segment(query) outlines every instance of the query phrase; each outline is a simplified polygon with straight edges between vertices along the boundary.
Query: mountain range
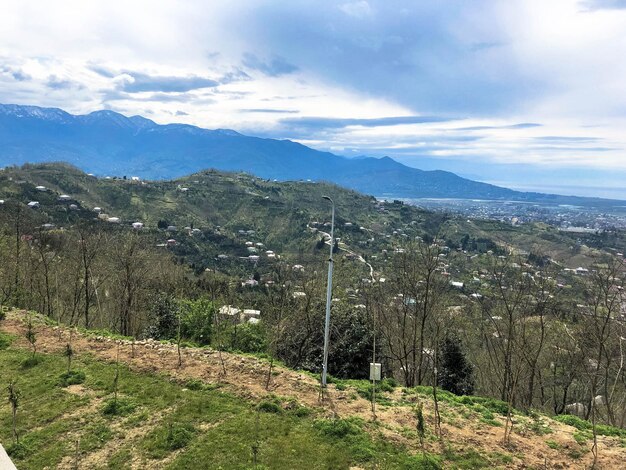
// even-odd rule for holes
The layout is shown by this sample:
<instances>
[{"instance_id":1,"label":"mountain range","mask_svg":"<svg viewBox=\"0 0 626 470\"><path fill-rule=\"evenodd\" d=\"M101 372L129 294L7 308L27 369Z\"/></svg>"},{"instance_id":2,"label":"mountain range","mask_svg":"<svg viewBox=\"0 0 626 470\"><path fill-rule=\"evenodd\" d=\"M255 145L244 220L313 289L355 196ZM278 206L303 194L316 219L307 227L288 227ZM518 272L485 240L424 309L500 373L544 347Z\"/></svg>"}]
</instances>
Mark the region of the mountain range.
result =
<instances>
[{"instance_id":1,"label":"mountain range","mask_svg":"<svg viewBox=\"0 0 626 470\"><path fill-rule=\"evenodd\" d=\"M42 162L64 161L97 175L131 175L149 179L171 179L208 168L229 171L245 171L266 179L327 181L379 197L412 198L453 198L510 200L572 204L609 204L608 200L517 191L467 179L446 171L426 171L406 166L390 158L348 158L316 150L292 141L247 136L228 129L209 130L186 124L159 124L140 116L128 117L109 110L96 111L85 115L72 115L60 109L0 103L0 166Z\"/></svg>"}]
</instances>

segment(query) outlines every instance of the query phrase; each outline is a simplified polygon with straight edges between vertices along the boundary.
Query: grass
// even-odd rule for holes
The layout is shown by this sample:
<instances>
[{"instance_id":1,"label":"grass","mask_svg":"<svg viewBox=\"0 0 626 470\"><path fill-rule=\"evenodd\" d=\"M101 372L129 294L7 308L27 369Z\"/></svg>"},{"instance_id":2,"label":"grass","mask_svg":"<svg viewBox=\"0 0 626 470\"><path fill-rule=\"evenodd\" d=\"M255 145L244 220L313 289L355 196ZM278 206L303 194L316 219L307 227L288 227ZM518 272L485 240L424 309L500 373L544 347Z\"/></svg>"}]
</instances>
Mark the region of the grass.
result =
<instances>
[{"instance_id":1,"label":"grass","mask_svg":"<svg viewBox=\"0 0 626 470\"><path fill-rule=\"evenodd\" d=\"M0 350L7 349L11 344L15 338L14 336L3 332L0 332Z\"/></svg>"},{"instance_id":2,"label":"grass","mask_svg":"<svg viewBox=\"0 0 626 470\"><path fill-rule=\"evenodd\" d=\"M74 366L86 374L80 396L59 386L59 378L67 369L67 359L60 355L39 354L40 362L25 370L20 364L31 355L27 350L9 348L0 352L0 368L3 378L16 378L23 397L18 411L17 426L21 446L12 446L10 410L8 406L0 406L0 439L8 448L19 469L56 468L64 458L73 461L78 440L81 462L91 453L108 445L113 447L102 465L109 468L126 468L132 459L145 469L154 466L150 462L170 456L167 468L178 469L206 468L206 462L211 462L212 468L237 469L252 468L252 445L258 445L259 468L286 469L296 468L343 469L360 465L388 468L440 468L439 459L428 455L424 458L412 456L403 448L379 437L373 426L357 419L317 420L313 411L292 400L270 397L255 403L229 394L220 389L194 382L180 383L162 376L133 372L121 365L117 405L112 398L115 366L87 355L75 356Z\"/></svg>"},{"instance_id":3,"label":"grass","mask_svg":"<svg viewBox=\"0 0 626 470\"><path fill-rule=\"evenodd\" d=\"M76 385L81 384L85 381L86 377L85 372L81 370L71 370L65 372L60 375L59 380L59 385L62 387L66 387L72 385Z\"/></svg>"},{"instance_id":4,"label":"grass","mask_svg":"<svg viewBox=\"0 0 626 470\"><path fill-rule=\"evenodd\" d=\"M371 382L367 380L343 379L339 379L328 375L328 383L334 384L337 390L342 391L353 389L362 398L371 401L374 390L374 388ZM390 378L386 378L376 383L376 402L385 405L390 405L391 403L386 394L393 392L398 385L394 379Z\"/></svg>"},{"instance_id":5,"label":"grass","mask_svg":"<svg viewBox=\"0 0 626 470\"><path fill-rule=\"evenodd\" d=\"M554 417L555 420L562 423L573 427L591 437L592 435L592 423L573 415L559 415ZM596 433L599 435L614 437L626 438L626 430L608 425L598 424L596 427Z\"/></svg>"},{"instance_id":6,"label":"grass","mask_svg":"<svg viewBox=\"0 0 626 470\"><path fill-rule=\"evenodd\" d=\"M383 425L354 417L322 418L318 410L304 407L294 399L270 394L257 400L249 400L226 393L224 388L196 380L181 380L154 374L134 372L120 365L117 402L113 400L115 366L84 354L74 358L73 365L84 383L78 391L60 387L59 378L67 372L67 359L60 355L38 354L39 362L26 370L21 365L32 353L25 349L6 348L0 352L0 368L9 380L16 378L23 397L18 412L19 447L12 444L10 408L0 405L0 437L20 469L56 468L63 461L73 461L77 444L81 462L90 454L106 447L101 465L113 469L127 468L130 461L142 468L154 467L156 462L166 459L165 469L204 469L209 461L212 468L235 469L253 468L253 452L257 454L258 468L347 469L351 467L402 469L463 469L503 467L513 462L513 456L503 453L481 453L473 449L450 445L439 455L424 453L414 454L401 444L385 437ZM479 397L461 397L439 390L440 399L462 424L467 419L498 426L507 409L506 403ZM564 415L559 421L576 426L576 439L586 443L590 437L589 423L574 417ZM332 380L336 384L360 394L367 393L368 381ZM518 418L527 420L529 430L541 436L547 431L540 415L527 418L518 413ZM432 396L430 386L403 390L407 405L416 398L414 394ZM622 437L625 431L598 425L599 433ZM384 380L380 385L381 395L395 390L395 384ZM414 429L407 427L403 436L413 442L417 439ZM553 441L545 441L548 447L555 448Z\"/></svg>"}]
</instances>

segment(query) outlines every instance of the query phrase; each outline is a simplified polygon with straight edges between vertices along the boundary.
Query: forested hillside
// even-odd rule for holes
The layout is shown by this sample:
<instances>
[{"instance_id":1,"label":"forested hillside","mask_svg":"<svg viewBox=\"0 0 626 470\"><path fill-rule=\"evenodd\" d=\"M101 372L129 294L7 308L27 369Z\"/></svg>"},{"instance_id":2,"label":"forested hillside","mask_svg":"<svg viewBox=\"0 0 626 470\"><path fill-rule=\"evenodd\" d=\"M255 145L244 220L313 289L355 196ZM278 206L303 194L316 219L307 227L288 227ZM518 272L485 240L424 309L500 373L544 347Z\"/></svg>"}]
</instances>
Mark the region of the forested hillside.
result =
<instances>
[{"instance_id":1,"label":"forested hillside","mask_svg":"<svg viewBox=\"0 0 626 470\"><path fill-rule=\"evenodd\" d=\"M29 165L0 171L0 301L3 305L40 312L44 322L123 335L130 345L147 338L174 342L173 355L185 345L206 346L215 352L215 362L228 352L242 352L267 358L259 367L269 389L277 364L318 374L321 364L330 205L321 195L333 197L337 209L334 281L329 369L340 392L351 380L367 378L372 357L382 364L384 377L412 392L426 391L433 401L429 427L439 440L438 422L452 419L436 404L462 396L496 400L501 418L494 420L490 410L481 410L486 424L497 429L506 445L513 445L522 431L520 415L533 416L534 409L552 415L573 414L561 419L579 426L582 435L578 457L590 462L608 448L597 437L607 433L620 437L626 422L626 377L624 373L624 233L618 232L579 235L564 233L544 224L509 225L429 212L394 201L385 202L334 186L318 183L269 181L246 175L206 171L173 181L147 181L95 178L65 165ZM23 333L37 363L37 327L27 316L13 333ZM357 386L365 398L372 398L372 386L365 382Z\"/></svg>"}]
</instances>

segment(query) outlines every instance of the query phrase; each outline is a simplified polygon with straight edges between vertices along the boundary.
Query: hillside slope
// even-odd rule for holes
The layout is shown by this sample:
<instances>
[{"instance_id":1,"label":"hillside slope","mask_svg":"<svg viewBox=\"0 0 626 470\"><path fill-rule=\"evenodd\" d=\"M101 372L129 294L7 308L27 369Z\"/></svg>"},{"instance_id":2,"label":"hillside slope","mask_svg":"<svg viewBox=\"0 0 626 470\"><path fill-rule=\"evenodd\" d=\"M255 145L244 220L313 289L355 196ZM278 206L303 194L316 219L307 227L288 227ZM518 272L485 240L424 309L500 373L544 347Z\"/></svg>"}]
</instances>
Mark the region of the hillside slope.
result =
<instances>
[{"instance_id":1,"label":"hillside slope","mask_svg":"<svg viewBox=\"0 0 626 470\"><path fill-rule=\"evenodd\" d=\"M184 348L182 367L178 367L175 347L153 341L133 343L90 334L74 334L70 340L69 330L46 325L43 318L34 320L41 363L29 367L19 366L28 356L23 312L13 311L0 324L0 332L11 335L12 347L0 351L0 363L10 377L16 377L25 394L18 417L18 429L28 454L14 454L20 468L73 468L77 461L85 468L203 468L207 461L223 468L249 468L253 461L253 448L257 445L260 468L293 468L298 465L320 468L587 468L591 461L589 434L542 416L515 413L512 443L502 445L503 419L499 402L472 397L460 399L445 393L440 394L443 438L441 442L433 435L433 404L428 388L404 389L387 386L379 396L375 419L369 402L359 396L368 382L346 381L330 385L327 397L321 401L316 378L278 366L266 390L268 364L266 360L223 353L224 368L215 350ZM60 355L69 340L76 353L75 366L87 373L86 383L63 388L56 383L66 361ZM124 415L103 415L101 411L111 397L114 368L111 364L118 356L124 365L120 380L120 399L134 406ZM620 468L626 456L619 437L600 436L599 464L604 468ZM415 404L424 403L427 426L424 459L415 430ZM10 443L10 411L5 407L0 409L0 440ZM189 435L173 446L167 430L180 429L181 423L188 423ZM254 418L257 405L262 411Z\"/></svg>"},{"instance_id":2,"label":"hillside slope","mask_svg":"<svg viewBox=\"0 0 626 470\"><path fill-rule=\"evenodd\" d=\"M379 159L375 158L349 159L326 152L321 152L288 140L265 139L243 135L231 130L209 130L182 124L159 125L140 116L127 117L111 111L97 111L87 115L72 115L59 109L0 104L0 165L11 165L35 162L66 161L87 171L103 175L136 175L152 179L165 179L178 177L208 168L230 171L245 171L264 178L284 180L325 180L369 194L380 196L415 198L426 197L505 199L560 202L574 204L611 204L605 200L556 196L537 193L525 193L469 180L446 171L425 171L405 166L387 157Z\"/></svg>"}]
</instances>

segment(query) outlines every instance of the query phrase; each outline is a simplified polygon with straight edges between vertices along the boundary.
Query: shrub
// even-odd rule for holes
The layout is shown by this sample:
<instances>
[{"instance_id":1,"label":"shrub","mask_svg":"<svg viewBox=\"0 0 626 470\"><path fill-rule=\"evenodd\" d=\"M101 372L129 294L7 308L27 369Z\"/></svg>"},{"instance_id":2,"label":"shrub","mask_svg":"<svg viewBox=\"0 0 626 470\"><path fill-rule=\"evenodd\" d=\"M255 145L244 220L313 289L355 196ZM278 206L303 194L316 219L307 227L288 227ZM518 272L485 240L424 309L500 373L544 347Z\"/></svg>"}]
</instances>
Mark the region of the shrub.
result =
<instances>
[{"instance_id":1,"label":"shrub","mask_svg":"<svg viewBox=\"0 0 626 470\"><path fill-rule=\"evenodd\" d=\"M151 457L157 459L162 459L170 452L186 447L196 434L196 429L190 424L169 423L166 427L161 427L150 433L145 444L146 449Z\"/></svg>"},{"instance_id":2,"label":"shrub","mask_svg":"<svg viewBox=\"0 0 626 470\"><path fill-rule=\"evenodd\" d=\"M408 469L431 470L438 470L442 468L440 461L436 456L426 453L410 456L404 468Z\"/></svg>"},{"instance_id":3,"label":"shrub","mask_svg":"<svg viewBox=\"0 0 626 470\"><path fill-rule=\"evenodd\" d=\"M321 431L325 435L335 438L343 438L352 435L358 435L363 433L361 426L361 421L356 418L350 419L321 419L315 421L315 427Z\"/></svg>"},{"instance_id":4,"label":"shrub","mask_svg":"<svg viewBox=\"0 0 626 470\"><path fill-rule=\"evenodd\" d=\"M200 345L206 345L210 344L212 335L212 325L215 308L212 302L205 299L197 300L184 300L180 302L181 316L181 336L186 339L190 340Z\"/></svg>"},{"instance_id":5,"label":"shrub","mask_svg":"<svg viewBox=\"0 0 626 470\"><path fill-rule=\"evenodd\" d=\"M183 448L190 442L193 437L195 433L195 429L191 425L187 424L183 425L178 424L174 425L170 425L168 428L167 435L165 441L168 450L175 450Z\"/></svg>"},{"instance_id":6,"label":"shrub","mask_svg":"<svg viewBox=\"0 0 626 470\"><path fill-rule=\"evenodd\" d=\"M64 373L60 375L59 382L60 387L66 387L70 385L74 385L81 384L85 381L86 377L85 373L80 370L72 370Z\"/></svg>"},{"instance_id":7,"label":"shrub","mask_svg":"<svg viewBox=\"0 0 626 470\"><path fill-rule=\"evenodd\" d=\"M185 387L190 390L198 391L203 390L205 389L205 385L201 380L195 379L190 379L185 383Z\"/></svg>"},{"instance_id":8,"label":"shrub","mask_svg":"<svg viewBox=\"0 0 626 470\"><path fill-rule=\"evenodd\" d=\"M24 369L28 369L33 367L37 365L42 362L42 358L38 356L30 356L21 362L21 367Z\"/></svg>"},{"instance_id":9,"label":"shrub","mask_svg":"<svg viewBox=\"0 0 626 470\"><path fill-rule=\"evenodd\" d=\"M269 401L262 401L258 406L258 410L261 411L268 413L280 413L282 412L282 408L277 403Z\"/></svg>"},{"instance_id":10,"label":"shrub","mask_svg":"<svg viewBox=\"0 0 626 470\"><path fill-rule=\"evenodd\" d=\"M587 421L573 415L559 415L554 417L555 420L564 424L574 427L579 430L586 430L591 429L592 425Z\"/></svg>"},{"instance_id":11,"label":"shrub","mask_svg":"<svg viewBox=\"0 0 626 470\"><path fill-rule=\"evenodd\" d=\"M23 460L29 456L34 452L23 442L18 442L10 445L6 448L7 453L12 459L17 460Z\"/></svg>"},{"instance_id":12,"label":"shrub","mask_svg":"<svg viewBox=\"0 0 626 470\"><path fill-rule=\"evenodd\" d=\"M560 448L560 444L557 442L553 440L547 440L546 443L547 446L552 449L556 449L555 450Z\"/></svg>"},{"instance_id":13,"label":"shrub","mask_svg":"<svg viewBox=\"0 0 626 470\"><path fill-rule=\"evenodd\" d=\"M111 399L106 400L104 405L102 409L102 414L110 416L125 416L130 414L136 409L136 405L133 401L126 398L119 398L115 399L111 398Z\"/></svg>"},{"instance_id":14,"label":"shrub","mask_svg":"<svg viewBox=\"0 0 626 470\"><path fill-rule=\"evenodd\" d=\"M267 346L267 342L264 329L261 324L254 324L247 323L239 325L233 326L227 331L230 337L230 348L233 350L245 353L257 353L264 352Z\"/></svg>"},{"instance_id":15,"label":"shrub","mask_svg":"<svg viewBox=\"0 0 626 470\"><path fill-rule=\"evenodd\" d=\"M13 337L10 335L0 332L0 350L7 349L13 341Z\"/></svg>"}]
</instances>

